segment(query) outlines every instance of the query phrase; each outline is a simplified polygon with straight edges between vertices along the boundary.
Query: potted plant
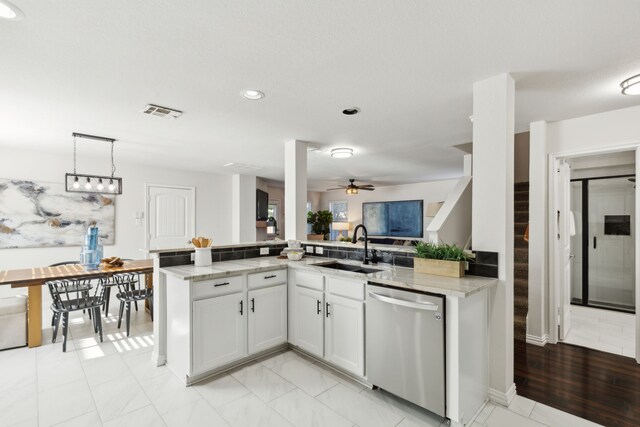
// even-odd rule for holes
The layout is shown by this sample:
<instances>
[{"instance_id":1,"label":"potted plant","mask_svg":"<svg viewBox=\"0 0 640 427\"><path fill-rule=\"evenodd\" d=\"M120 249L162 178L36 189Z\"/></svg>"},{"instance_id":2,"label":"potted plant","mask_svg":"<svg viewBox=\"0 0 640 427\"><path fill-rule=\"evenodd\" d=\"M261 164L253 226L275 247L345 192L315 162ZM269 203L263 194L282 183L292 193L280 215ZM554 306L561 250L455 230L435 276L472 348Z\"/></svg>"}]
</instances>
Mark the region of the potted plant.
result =
<instances>
[{"instance_id":1,"label":"potted plant","mask_svg":"<svg viewBox=\"0 0 640 427\"><path fill-rule=\"evenodd\" d=\"M466 262L474 256L454 244L437 244L426 242L419 242L415 248L416 255L414 259L414 271L418 273L423 273L451 277L464 277L465 267Z\"/></svg>"},{"instance_id":2,"label":"potted plant","mask_svg":"<svg viewBox=\"0 0 640 427\"><path fill-rule=\"evenodd\" d=\"M307 215L307 223L311 225L311 230L313 234L308 235L308 240L322 240L327 239L330 232L330 226L333 221L333 214L328 210L321 210L314 212L309 211Z\"/></svg>"}]
</instances>

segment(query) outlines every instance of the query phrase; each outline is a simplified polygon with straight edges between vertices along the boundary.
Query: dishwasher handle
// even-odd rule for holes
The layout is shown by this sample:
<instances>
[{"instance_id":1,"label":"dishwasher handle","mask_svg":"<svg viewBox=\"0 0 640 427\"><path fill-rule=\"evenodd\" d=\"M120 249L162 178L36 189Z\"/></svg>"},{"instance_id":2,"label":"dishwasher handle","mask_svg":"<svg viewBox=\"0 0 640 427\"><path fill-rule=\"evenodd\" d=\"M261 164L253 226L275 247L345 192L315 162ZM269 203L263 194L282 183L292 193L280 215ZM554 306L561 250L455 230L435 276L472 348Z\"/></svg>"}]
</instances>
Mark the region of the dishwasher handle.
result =
<instances>
[{"instance_id":1,"label":"dishwasher handle","mask_svg":"<svg viewBox=\"0 0 640 427\"><path fill-rule=\"evenodd\" d=\"M433 303L425 302L416 302L393 298L385 296L369 291L368 290L368 295L374 299L378 300L382 302L401 306L423 310L434 311L438 311L438 305Z\"/></svg>"}]
</instances>

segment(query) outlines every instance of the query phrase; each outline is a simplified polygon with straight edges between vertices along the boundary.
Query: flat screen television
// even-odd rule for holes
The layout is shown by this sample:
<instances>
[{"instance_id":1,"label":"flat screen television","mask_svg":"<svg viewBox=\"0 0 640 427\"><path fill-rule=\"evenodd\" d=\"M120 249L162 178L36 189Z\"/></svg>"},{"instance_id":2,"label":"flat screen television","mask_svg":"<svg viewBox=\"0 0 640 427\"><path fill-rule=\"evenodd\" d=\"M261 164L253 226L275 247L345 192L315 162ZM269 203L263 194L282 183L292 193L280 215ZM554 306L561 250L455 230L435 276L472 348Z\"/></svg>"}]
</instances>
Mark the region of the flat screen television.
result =
<instances>
[{"instance_id":1,"label":"flat screen television","mask_svg":"<svg viewBox=\"0 0 640 427\"><path fill-rule=\"evenodd\" d=\"M366 202L362 204L363 214L363 222L370 236L410 237L415 238L423 238L423 200L410 200L408 201L376 202Z\"/></svg>"},{"instance_id":2,"label":"flat screen television","mask_svg":"<svg viewBox=\"0 0 640 427\"><path fill-rule=\"evenodd\" d=\"M268 193L258 189L256 191L256 207L257 211L256 220L260 221L264 221L268 219Z\"/></svg>"}]
</instances>

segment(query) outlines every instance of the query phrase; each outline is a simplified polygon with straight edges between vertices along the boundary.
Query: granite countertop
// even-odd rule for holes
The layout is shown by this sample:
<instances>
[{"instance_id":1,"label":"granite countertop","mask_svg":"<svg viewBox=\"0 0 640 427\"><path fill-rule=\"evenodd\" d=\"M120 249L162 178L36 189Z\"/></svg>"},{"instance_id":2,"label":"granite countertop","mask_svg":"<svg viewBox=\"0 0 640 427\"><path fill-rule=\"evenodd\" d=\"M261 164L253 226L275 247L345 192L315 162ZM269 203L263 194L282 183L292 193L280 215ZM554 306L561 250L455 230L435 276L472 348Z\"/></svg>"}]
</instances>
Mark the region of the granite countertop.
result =
<instances>
[{"instance_id":1,"label":"granite countertop","mask_svg":"<svg viewBox=\"0 0 640 427\"><path fill-rule=\"evenodd\" d=\"M229 249L251 247L264 247L280 245L287 245L287 240L271 240L269 241L262 241L222 245L213 245L210 249ZM350 249L363 249L364 245L362 241L355 244L350 242L309 240L311 241L300 241L304 245L330 247L334 247ZM368 249L376 249L381 251L392 252L412 253L415 252L415 246L409 246L393 245L368 243ZM144 253L151 254L157 253L182 252L192 252L196 249L192 246L187 247L156 249L141 249Z\"/></svg>"},{"instance_id":2,"label":"granite countertop","mask_svg":"<svg viewBox=\"0 0 640 427\"><path fill-rule=\"evenodd\" d=\"M233 261L216 262L206 267L196 267L192 265L187 265L161 268L160 272L185 280L202 280L220 278L237 274L261 272L275 270L287 267L297 269L304 269L330 275L351 278L363 279L394 288L434 293L450 296L464 298L484 289L492 287L498 283L498 279L475 276L468 276L461 278L452 278L419 273L415 273L413 269L382 264L366 266L381 271L367 274L325 268L321 265L337 261L359 266L359 262L316 257L306 257L299 261L291 261L271 256Z\"/></svg>"}]
</instances>

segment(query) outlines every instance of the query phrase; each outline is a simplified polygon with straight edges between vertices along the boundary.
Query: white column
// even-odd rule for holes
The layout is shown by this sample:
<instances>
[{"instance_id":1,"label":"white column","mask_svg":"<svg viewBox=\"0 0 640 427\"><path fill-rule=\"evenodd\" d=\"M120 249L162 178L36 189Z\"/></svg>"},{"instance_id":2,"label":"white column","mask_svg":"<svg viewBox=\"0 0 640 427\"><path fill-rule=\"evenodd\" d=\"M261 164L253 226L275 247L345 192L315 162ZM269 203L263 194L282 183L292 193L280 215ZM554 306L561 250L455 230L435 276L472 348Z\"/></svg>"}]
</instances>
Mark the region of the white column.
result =
<instances>
[{"instance_id":1,"label":"white column","mask_svg":"<svg viewBox=\"0 0 640 427\"><path fill-rule=\"evenodd\" d=\"M547 259L548 253L546 244L547 224L547 123L543 121L530 123L530 154L529 195L529 244L528 295L529 305L527 327L527 341L533 344L542 345L546 344L548 337L547 305L548 293Z\"/></svg>"},{"instance_id":2,"label":"white column","mask_svg":"<svg viewBox=\"0 0 640 427\"><path fill-rule=\"evenodd\" d=\"M256 176L236 174L232 176L232 243L252 242L256 241Z\"/></svg>"},{"instance_id":3,"label":"white column","mask_svg":"<svg viewBox=\"0 0 640 427\"><path fill-rule=\"evenodd\" d=\"M285 142L285 239L306 240L306 214L307 192L307 143L303 141L292 140Z\"/></svg>"},{"instance_id":4,"label":"white column","mask_svg":"<svg viewBox=\"0 0 640 427\"><path fill-rule=\"evenodd\" d=\"M513 381L513 304L514 203L513 199L514 183L514 82L510 74L502 74L473 84L473 156L472 245L474 250L497 252L499 263L499 283L490 292L489 332L490 336L489 397L495 402L507 406L515 396L515 385Z\"/></svg>"},{"instance_id":5,"label":"white column","mask_svg":"<svg viewBox=\"0 0 640 427\"><path fill-rule=\"evenodd\" d=\"M471 154L466 154L464 155L463 164L463 176L472 176L473 155Z\"/></svg>"}]
</instances>

